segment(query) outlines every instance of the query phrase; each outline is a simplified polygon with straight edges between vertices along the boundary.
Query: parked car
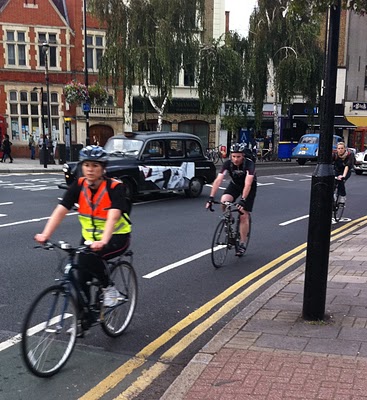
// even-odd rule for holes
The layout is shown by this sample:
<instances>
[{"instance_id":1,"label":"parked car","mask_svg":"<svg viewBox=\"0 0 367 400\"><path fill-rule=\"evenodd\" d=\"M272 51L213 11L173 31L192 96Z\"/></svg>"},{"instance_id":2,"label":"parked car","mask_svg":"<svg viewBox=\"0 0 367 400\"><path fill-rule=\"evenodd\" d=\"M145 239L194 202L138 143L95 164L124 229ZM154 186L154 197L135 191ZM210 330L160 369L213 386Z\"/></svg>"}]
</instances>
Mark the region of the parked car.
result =
<instances>
[{"instance_id":1,"label":"parked car","mask_svg":"<svg viewBox=\"0 0 367 400\"><path fill-rule=\"evenodd\" d=\"M362 172L367 172L367 150L363 151L365 152L359 152L355 154L355 157L354 170L357 175L361 175L364 173Z\"/></svg>"},{"instance_id":2,"label":"parked car","mask_svg":"<svg viewBox=\"0 0 367 400\"><path fill-rule=\"evenodd\" d=\"M104 148L109 155L106 171L107 176L117 178L125 183L128 196L132 198L138 195L153 192L182 191L189 197L197 197L201 194L204 184L212 183L216 176L216 168L213 162L208 160L204 155L200 139L192 134L176 132L135 132L129 134L117 135L109 138ZM77 177L81 176L81 166L77 162L64 164L63 170L65 175L66 185L69 186ZM66 189L65 185L59 186Z\"/></svg>"},{"instance_id":3,"label":"parked car","mask_svg":"<svg viewBox=\"0 0 367 400\"><path fill-rule=\"evenodd\" d=\"M318 156L319 144L319 134L313 133L315 134L307 134L302 136L299 141L297 145L292 152L292 159L297 159L298 165L304 165L308 161L316 161ZM343 139L339 136L333 135L333 150L336 150L338 142L343 141Z\"/></svg>"}]
</instances>

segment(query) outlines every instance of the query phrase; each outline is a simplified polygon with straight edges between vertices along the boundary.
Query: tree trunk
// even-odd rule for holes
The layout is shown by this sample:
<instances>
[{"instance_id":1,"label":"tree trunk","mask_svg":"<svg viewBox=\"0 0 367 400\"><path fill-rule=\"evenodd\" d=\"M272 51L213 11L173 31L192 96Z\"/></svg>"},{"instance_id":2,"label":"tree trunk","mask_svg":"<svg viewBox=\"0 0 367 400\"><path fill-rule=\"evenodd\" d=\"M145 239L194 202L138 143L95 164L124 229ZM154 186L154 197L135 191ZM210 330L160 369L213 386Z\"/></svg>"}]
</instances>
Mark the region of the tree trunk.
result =
<instances>
[{"instance_id":1,"label":"tree trunk","mask_svg":"<svg viewBox=\"0 0 367 400\"><path fill-rule=\"evenodd\" d=\"M164 99L161 107L158 107L153 98L148 88L149 87L147 82L145 82L145 92L153 108L157 111L158 115L157 122L157 132L161 132L162 130L162 125L163 115L166 104L168 100L168 96L166 95Z\"/></svg>"}]
</instances>

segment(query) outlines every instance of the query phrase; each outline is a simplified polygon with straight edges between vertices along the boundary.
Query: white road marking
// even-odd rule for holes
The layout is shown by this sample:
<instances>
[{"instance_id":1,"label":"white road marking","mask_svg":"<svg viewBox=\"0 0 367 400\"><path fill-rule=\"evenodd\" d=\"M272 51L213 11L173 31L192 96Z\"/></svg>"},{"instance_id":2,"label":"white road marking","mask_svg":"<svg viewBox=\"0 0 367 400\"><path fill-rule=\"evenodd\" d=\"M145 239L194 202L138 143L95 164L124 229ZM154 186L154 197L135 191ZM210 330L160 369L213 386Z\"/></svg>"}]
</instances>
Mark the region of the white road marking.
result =
<instances>
[{"instance_id":1,"label":"white road marking","mask_svg":"<svg viewBox=\"0 0 367 400\"><path fill-rule=\"evenodd\" d=\"M298 180L301 182L306 181L311 181L312 178L307 178L306 179L302 179Z\"/></svg>"},{"instance_id":2,"label":"white road marking","mask_svg":"<svg viewBox=\"0 0 367 400\"><path fill-rule=\"evenodd\" d=\"M261 183L257 182L257 186L261 186L274 185L275 183L274 182L270 183Z\"/></svg>"},{"instance_id":3,"label":"white road marking","mask_svg":"<svg viewBox=\"0 0 367 400\"><path fill-rule=\"evenodd\" d=\"M292 182L295 180L291 179L276 177L274 177L274 179L285 181L289 181Z\"/></svg>"},{"instance_id":4,"label":"white road marking","mask_svg":"<svg viewBox=\"0 0 367 400\"><path fill-rule=\"evenodd\" d=\"M0 217L4 217L8 215L7 214L0 214Z\"/></svg>"},{"instance_id":5,"label":"white road marking","mask_svg":"<svg viewBox=\"0 0 367 400\"><path fill-rule=\"evenodd\" d=\"M13 202L3 202L5 203L0 203L0 207L2 205L10 205L15 203Z\"/></svg>"},{"instance_id":6,"label":"white road marking","mask_svg":"<svg viewBox=\"0 0 367 400\"><path fill-rule=\"evenodd\" d=\"M0 224L0 228L11 226L19 225L29 223L35 222L39 222L43 220L46 220L50 218L50 216L46 217L36 218L33 219L21 221L13 222L5 224ZM74 212L72 213L68 213L67 216L79 215L78 214L78 212Z\"/></svg>"},{"instance_id":7,"label":"white road marking","mask_svg":"<svg viewBox=\"0 0 367 400\"><path fill-rule=\"evenodd\" d=\"M161 268L143 276L143 278L150 279L170 270L178 267L182 265L190 262L211 253L211 249L208 249L184 259L176 262Z\"/></svg>"},{"instance_id":8,"label":"white road marking","mask_svg":"<svg viewBox=\"0 0 367 400\"><path fill-rule=\"evenodd\" d=\"M17 334L11 338L1 343L0 344L0 351L2 351L20 342L21 340L21 334ZM46 322L43 322L29 329L28 334L29 332L29 336L32 336L41 331L44 329ZM60 315L54 317L49 321L49 325L52 325L60 321ZM64 319L68 318L72 316L73 315L68 313L64 315Z\"/></svg>"},{"instance_id":9,"label":"white road marking","mask_svg":"<svg viewBox=\"0 0 367 400\"><path fill-rule=\"evenodd\" d=\"M296 222L300 220L305 219L309 217L309 215L305 215L305 216L300 217L287 221L284 222L279 224L279 226L285 226L292 223Z\"/></svg>"}]
</instances>

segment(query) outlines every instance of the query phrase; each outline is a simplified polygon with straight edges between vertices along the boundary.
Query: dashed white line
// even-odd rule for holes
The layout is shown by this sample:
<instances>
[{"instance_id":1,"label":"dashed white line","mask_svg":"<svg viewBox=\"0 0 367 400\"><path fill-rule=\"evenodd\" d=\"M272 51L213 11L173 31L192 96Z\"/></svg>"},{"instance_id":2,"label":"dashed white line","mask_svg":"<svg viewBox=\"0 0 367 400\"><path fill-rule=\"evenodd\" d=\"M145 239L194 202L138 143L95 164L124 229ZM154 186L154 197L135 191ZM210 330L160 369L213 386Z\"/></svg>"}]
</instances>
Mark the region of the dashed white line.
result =
<instances>
[{"instance_id":1,"label":"dashed white line","mask_svg":"<svg viewBox=\"0 0 367 400\"><path fill-rule=\"evenodd\" d=\"M295 180L291 179L277 177L274 177L274 179L285 181L293 182Z\"/></svg>"},{"instance_id":2,"label":"dashed white line","mask_svg":"<svg viewBox=\"0 0 367 400\"><path fill-rule=\"evenodd\" d=\"M298 221L304 219L308 218L309 216L310 215L307 215L303 216L287 221L284 222L279 224L279 226L285 226Z\"/></svg>"}]
</instances>

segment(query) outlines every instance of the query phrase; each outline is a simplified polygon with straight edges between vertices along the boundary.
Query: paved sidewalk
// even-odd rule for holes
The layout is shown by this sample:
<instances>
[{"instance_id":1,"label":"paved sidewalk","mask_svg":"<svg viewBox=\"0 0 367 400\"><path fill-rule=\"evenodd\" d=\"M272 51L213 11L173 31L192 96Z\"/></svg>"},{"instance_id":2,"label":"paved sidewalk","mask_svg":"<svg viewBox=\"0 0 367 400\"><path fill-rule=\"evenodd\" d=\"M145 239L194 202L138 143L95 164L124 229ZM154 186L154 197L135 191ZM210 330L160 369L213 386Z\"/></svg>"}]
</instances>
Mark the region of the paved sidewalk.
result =
<instances>
[{"instance_id":1,"label":"paved sidewalk","mask_svg":"<svg viewBox=\"0 0 367 400\"><path fill-rule=\"evenodd\" d=\"M48 164L46 169L42 163L41 165L39 159L34 160L23 158L14 158L13 164L7 159L5 163L0 163L0 173L35 173L40 172L44 173L53 172L62 172L62 165L59 165L57 160L55 164Z\"/></svg>"},{"instance_id":2,"label":"paved sidewalk","mask_svg":"<svg viewBox=\"0 0 367 400\"><path fill-rule=\"evenodd\" d=\"M304 266L274 284L241 312L208 343L191 361L162 397L161 400L198 400L202 399L219 400L233 400L320 399L347 400L367 399L367 226L365 226L331 244L326 312L329 317L325 322L306 322L301 317L303 302Z\"/></svg>"}]
</instances>

